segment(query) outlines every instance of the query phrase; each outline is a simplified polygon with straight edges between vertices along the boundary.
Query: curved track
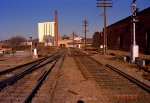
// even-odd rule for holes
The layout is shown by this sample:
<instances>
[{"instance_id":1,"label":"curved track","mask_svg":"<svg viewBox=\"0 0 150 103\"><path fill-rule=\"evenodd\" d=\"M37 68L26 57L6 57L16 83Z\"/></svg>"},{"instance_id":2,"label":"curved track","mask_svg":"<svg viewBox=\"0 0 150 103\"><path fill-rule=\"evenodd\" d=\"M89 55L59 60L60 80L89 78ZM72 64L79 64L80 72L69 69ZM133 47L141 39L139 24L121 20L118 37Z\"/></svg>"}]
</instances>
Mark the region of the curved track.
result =
<instances>
[{"instance_id":1,"label":"curved track","mask_svg":"<svg viewBox=\"0 0 150 103\"><path fill-rule=\"evenodd\" d=\"M22 73L22 72L26 71L31 68L33 68L41 64L42 62L51 57L57 53L60 51L58 51L54 53L47 57L40 58L37 60L35 60L31 62L21 65L11 68L5 70L0 72L0 83L1 85L3 81L17 75L18 74Z\"/></svg>"},{"instance_id":2,"label":"curved track","mask_svg":"<svg viewBox=\"0 0 150 103\"><path fill-rule=\"evenodd\" d=\"M36 93L39 88L42 84L43 82L46 78L51 70L55 65L58 60L61 56L61 55L65 53L65 50L62 50L56 53L52 56L48 57L43 61L42 61L33 67L30 68L16 75L11 77L6 80L2 81L0 85L1 89L0 94L0 100L1 102L10 103L23 103L21 102L27 103L32 100L33 97Z\"/></svg>"}]
</instances>

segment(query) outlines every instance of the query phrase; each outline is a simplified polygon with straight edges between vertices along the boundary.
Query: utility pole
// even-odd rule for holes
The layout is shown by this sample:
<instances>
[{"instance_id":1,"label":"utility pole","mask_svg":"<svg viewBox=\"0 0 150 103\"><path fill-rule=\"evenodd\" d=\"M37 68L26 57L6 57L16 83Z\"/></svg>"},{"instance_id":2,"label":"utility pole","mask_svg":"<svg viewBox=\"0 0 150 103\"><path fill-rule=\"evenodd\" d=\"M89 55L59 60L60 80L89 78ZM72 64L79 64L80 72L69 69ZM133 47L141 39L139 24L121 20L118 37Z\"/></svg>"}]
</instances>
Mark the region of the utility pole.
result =
<instances>
[{"instance_id":1,"label":"utility pole","mask_svg":"<svg viewBox=\"0 0 150 103\"><path fill-rule=\"evenodd\" d=\"M32 41L32 37L29 37L30 41L31 48L31 52L32 54L32 49L33 49L32 45L33 45Z\"/></svg>"},{"instance_id":2,"label":"utility pole","mask_svg":"<svg viewBox=\"0 0 150 103\"><path fill-rule=\"evenodd\" d=\"M85 40L85 45L84 49L86 50L86 33L90 30L87 30L87 28L88 24L89 24L87 20L86 19L83 21L83 25L81 26L84 26Z\"/></svg>"},{"instance_id":3,"label":"utility pole","mask_svg":"<svg viewBox=\"0 0 150 103\"><path fill-rule=\"evenodd\" d=\"M138 56L139 52L139 48L137 44L136 46L136 39L135 35L136 33L135 29L136 23L138 20L137 13L139 9L138 10L137 6L136 2L135 4L136 0L132 0L132 5L131 3L132 7L131 5L132 9L132 17L133 31L133 40L131 48L131 61L134 62L135 62L136 58L140 57Z\"/></svg>"},{"instance_id":4,"label":"utility pole","mask_svg":"<svg viewBox=\"0 0 150 103\"><path fill-rule=\"evenodd\" d=\"M100 8L98 7L103 7L104 9L104 36L103 34L104 39L103 52L104 56L107 52L107 36L106 23L106 8L108 7L112 7L112 0L97 0L97 7Z\"/></svg>"},{"instance_id":5,"label":"utility pole","mask_svg":"<svg viewBox=\"0 0 150 103\"><path fill-rule=\"evenodd\" d=\"M73 29L73 49L74 47L74 43L75 45L74 41L74 37L75 33Z\"/></svg>"}]
</instances>

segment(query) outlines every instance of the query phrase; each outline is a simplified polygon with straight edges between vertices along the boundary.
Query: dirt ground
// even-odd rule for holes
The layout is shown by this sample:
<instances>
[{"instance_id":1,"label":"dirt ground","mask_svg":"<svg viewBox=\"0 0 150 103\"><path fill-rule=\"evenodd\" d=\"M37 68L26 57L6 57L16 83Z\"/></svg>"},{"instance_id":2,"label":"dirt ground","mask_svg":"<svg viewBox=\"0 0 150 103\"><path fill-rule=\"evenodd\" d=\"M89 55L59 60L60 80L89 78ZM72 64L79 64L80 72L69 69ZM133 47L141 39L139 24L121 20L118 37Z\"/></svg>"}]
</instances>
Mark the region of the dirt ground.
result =
<instances>
[{"instance_id":1,"label":"dirt ground","mask_svg":"<svg viewBox=\"0 0 150 103\"><path fill-rule=\"evenodd\" d=\"M6 54L1 57L0 58L0 71L2 71L15 66L28 62L33 60L31 52L17 51L14 55L12 54Z\"/></svg>"},{"instance_id":2,"label":"dirt ground","mask_svg":"<svg viewBox=\"0 0 150 103\"><path fill-rule=\"evenodd\" d=\"M62 65L60 72L58 76L58 80L56 84L55 90L51 99L52 99L51 102L54 103L108 103L109 99L107 96L106 97L97 83L93 80L88 80L85 78L83 76L77 65L73 59L73 58L68 55L67 54ZM104 65L107 64L109 64L125 72L126 72L132 76L135 77L141 81L150 85L150 82L146 80L143 79L141 75L142 73L143 72L136 69L135 68L134 64L132 64L115 59L113 59L113 57L109 55L105 55L105 56L98 54L96 54L92 56L92 57ZM6 55L5 56L0 58L0 71L4 70L11 67L27 62L31 61L33 60L32 56L30 52L18 52L13 56L12 54ZM114 52L118 54L120 53L118 52Z\"/></svg>"},{"instance_id":3,"label":"dirt ground","mask_svg":"<svg viewBox=\"0 0 150 103\"><path fill-rule=\"evenodd\" d=\"M60 74L54 93L52 100L52 103L78 103L79 100L83 101L80 103L110 103L109 97L106 96L98 85L94 80L88 80L84 78L81 72L78 68L77 65L73 59L73 58L67 55L62 66ZM148 85L150 85L150 83L149 81L144 79L142 76L143 71L137 70L135 64L130 64L132 63L122 61L117 59L114 59L114 56L108 55L104 55L96 54L92 56L90 56L99 62L104 65L107 64L109 64L125 72L133 77L134 77ZM114 52L117 53L118 55L122 55L122 52Z\"/></svg>"},{"instance_id":4,"label":"dirt ground","mask_svg":"<svg viewBox=\"0 0 150 103\"><path fill-rule=\"evenodd\" d=\"M66 56L60 72L57 84L52 98L52 103L107 103L108 99L101 91L101 90L98 85L95 81L85 79L82 74L77 65L73 59L73 58L67 55ZM79 101L83 101L84 102L79 102Z\"/></svg>"}]
</instances>

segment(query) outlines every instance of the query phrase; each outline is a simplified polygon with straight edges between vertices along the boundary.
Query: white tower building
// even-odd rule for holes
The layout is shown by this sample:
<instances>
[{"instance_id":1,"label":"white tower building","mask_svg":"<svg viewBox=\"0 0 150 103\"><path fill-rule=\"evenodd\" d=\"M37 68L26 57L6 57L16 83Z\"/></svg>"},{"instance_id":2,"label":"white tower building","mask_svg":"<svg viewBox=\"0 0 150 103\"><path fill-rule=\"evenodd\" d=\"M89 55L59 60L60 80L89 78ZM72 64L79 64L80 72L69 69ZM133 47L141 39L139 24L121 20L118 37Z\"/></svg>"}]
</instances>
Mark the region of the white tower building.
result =
<instances>
[{"instance_id":1,"label":"white tower building","mask_svg":"<svg viewBox=\"0 0 150 103\"><path fill-rule=\"evenodd\" d=\"M55 33L54 35L55 31L55 22L41 22L43 23L38 23L38 32L39 42L55 42L51 39L53 38L54 38Z\"/></svg>"}]
</instances>

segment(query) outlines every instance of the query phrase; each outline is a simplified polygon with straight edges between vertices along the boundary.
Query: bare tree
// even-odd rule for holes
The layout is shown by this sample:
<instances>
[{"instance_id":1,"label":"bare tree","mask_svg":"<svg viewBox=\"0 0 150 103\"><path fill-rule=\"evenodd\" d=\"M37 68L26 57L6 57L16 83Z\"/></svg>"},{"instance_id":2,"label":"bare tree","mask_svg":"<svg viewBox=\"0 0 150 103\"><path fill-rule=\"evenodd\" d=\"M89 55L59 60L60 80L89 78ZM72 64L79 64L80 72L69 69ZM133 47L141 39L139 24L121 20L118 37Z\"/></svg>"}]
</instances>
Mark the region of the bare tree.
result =
<instances>
[{"instance_id":1,"label":"bare tree","mask_svg":"<svg viewBox=\"0 0 150 103\"><path fill-rule=\"evenodd\" d=\"M14 47L16 48L17 46L17 48L20 47L22 42L25 42L26 40L24 37L20 36L17 36L10 38L8 41L9 46Z\"/></svg>"}]
</instances>

